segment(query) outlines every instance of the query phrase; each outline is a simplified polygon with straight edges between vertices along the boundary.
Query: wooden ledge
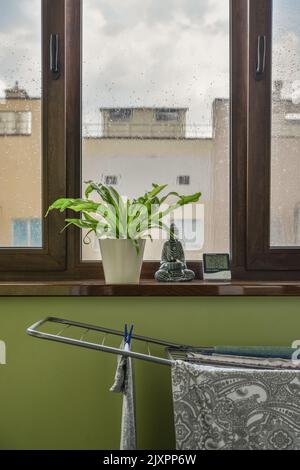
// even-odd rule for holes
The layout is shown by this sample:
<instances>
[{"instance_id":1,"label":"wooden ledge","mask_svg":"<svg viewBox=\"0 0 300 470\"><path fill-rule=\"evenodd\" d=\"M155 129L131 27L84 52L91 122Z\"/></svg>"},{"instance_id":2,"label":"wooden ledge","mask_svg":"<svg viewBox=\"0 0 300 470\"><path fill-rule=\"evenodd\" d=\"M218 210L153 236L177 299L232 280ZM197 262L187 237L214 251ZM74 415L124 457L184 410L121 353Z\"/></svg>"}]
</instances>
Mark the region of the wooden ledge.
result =
<instances>
[{"instance_id":1,"label":"wooden ledge","mask_svg":"<svg viewBox=\"0 0 300 470\"><path fill-rule=\"evenodd\" d=\"M138 285L105 285L103 281L91 280L83 281L57 281L25 282L21 281L17 282L0 282L0 296L6 297L23 296L91 296L108 297L113 296L120 297L160 297L177 296L181 297L224 296L300 296L300 282L284 282L272 281L268 282L248 281L216 282L196 281L189 283L158 283L154 281L143 281Z\"/></svg>"}]
</instances>

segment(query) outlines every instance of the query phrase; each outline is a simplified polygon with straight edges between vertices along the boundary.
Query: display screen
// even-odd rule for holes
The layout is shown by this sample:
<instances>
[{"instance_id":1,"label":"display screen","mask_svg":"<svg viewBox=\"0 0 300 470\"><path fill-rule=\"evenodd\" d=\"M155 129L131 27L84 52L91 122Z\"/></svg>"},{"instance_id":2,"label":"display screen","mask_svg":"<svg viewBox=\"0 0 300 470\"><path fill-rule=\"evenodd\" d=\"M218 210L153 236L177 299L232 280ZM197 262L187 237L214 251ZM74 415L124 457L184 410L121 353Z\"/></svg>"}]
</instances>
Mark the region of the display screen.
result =
<instances>
[{"instance_id":1,"label":"display screen","mask_svg":"<svg viewBox=\"0 0 300 470\"><path fill-rule=\"evenodd\" d=\"M230 264L229 255L227 254L204 254L203 257L204 265L204 269L205 273L216 273L224 271L229 271L230 269Z\"/></svg>"}]
</instances>

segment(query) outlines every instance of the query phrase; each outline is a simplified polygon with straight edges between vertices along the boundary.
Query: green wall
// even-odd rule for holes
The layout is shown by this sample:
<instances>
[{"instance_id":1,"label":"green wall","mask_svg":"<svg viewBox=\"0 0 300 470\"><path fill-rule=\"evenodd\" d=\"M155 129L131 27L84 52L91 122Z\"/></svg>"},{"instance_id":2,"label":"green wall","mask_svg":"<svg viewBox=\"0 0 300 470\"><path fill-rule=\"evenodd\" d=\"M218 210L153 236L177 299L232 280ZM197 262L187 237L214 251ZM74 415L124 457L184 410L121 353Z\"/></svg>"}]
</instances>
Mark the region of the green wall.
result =
<instances>
[{"instance_id":1,"label":"green wall","mask_svg":"<svg viewBox=\"0 0 300 470\"><path fill-rule=\"evenodd\" d=\"M300 298L240 298L231 298L0 298L0 339L7 343L7 365L0 367L0 449L117 449L119 444L121 397L108 391L114 377L116 358L107 354L39 340L26 335L24 330L34 322L48 315L88 322L122 330L125 321L134 322L136 333L194 345L229 344L258 345L290 345L293 340L300 339ZM174 438L172 422L172 405L170 389L170 372L168 367L136 361L138 446L142 449L174 449Z\"/></svg>"}]
</instances>

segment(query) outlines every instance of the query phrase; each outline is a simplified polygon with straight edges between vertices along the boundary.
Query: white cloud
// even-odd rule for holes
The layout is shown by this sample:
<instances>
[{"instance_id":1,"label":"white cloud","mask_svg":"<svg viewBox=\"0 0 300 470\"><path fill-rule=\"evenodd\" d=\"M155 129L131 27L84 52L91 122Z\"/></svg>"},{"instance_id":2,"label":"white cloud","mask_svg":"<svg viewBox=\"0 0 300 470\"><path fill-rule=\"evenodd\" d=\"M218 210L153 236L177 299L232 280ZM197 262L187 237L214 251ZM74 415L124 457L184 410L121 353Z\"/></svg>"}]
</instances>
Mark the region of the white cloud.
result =
<instances>
[{"instance_id":1,"label":"white cloud","mask_svg":"<svg viewBox=\"0 0 300 470\"><path fill-rule=\"evenodd\" d=\"M25 88L31 96L41 96L41 4L40 0L11 0L1 5L0 38L0 80L5 82L8 87L13 86L15 81L19 81L20 85Z\"/></svg>"},{"instance_id":2,"label":"white cloud","mask_svg":"<svg viewBox=\"0 0 300 470\"><path fill-rule=\"evenodd\" d=\"M212 101L215 97L229 97L229 0L142 0L83 0L84 12L84 40L83 44L84 58L83 73L84 119L99 121L99 106L182 106L190 108L190 121L206 124L210 121ZM8 86L12 86L16 80L33 96L39 96L41 92L41 51L40 0L11 0L2 6L0 25L0 79Z\"/></svg>"}]
</instances>

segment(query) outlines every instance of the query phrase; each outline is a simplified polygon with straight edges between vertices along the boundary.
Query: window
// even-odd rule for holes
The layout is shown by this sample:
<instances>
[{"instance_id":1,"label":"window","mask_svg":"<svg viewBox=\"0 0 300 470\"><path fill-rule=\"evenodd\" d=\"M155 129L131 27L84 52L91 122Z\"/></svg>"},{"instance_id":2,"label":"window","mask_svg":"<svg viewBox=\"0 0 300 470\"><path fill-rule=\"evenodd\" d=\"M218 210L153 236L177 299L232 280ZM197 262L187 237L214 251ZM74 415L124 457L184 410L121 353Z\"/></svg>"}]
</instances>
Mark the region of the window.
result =
<instances>
[{"instance_id":1,"label":"window","mask_svg":"<svg viewBox=\"0 0 300 470\"><path fill-rule=\"evenodd\" d=\"M112 121L128 121L132 116L132 110L128 109L112 109L108 111L109 115L109 120Z\"/></svg>"},{"instance_id":2,"label":"window","mask_svg":"<svg viewBox=\"0 0 300 470\"><path fill-rule=\"evenodd\" d=\"M199 264L204 251L230 252L230 196L229 185L230 165L229 134L230 110L229 105L230 83L230 0L215 0L204 5L203 1L162 2L158 0L125 2L120 0L111 0L109 8L106 0L83 0L82 5L82 144L81 193L84 189L84 182L91 180L101 181L102 174L113 175L118 174L118 189L122 195L133 198L143 194L154 184L169 184L169 190L189 194L201 191L203 195L202 200L193 208L194 214L186 213L178 214L188 226L191 217L199 217L195 226L199 232L197 240L204 236L198 251L191 243L186 245L186 258ZM157 231L153 235L155 240L146 244L145 262L159 261L166 236ZM99 260L98 243L82 244L81 257L83 262ZM97 129L99 133L86 136L84 130L90 127ZM95 51L95 42L103 46Z\"/></svg>"},{"instance_id":3,"label":"window","mask_svg":"<svg viewBox=\"0 0 300 470\"><path fill-rule=\"evenodd\" d=\"M10 18L14 26L13 37L8 29L0 46L0 55L5 58L0 73L0 276L6 279L18 277L99 278L99 252L96 238L89 246L83 244L80 232L73 228L59 235L64 224L62 215L54 213L47 220L43 217L49 204L59 197L69 196L80 197L88 180L104 181L117 187L122 194L131 197L141 194L155 182L169 185L170 190L186 194L202 191L201 201L184 213L176 213L174 217L184 243L187 260L191 266L199 266L204 252L231 252L233 276L240 279L298 279L300 274L299 118L300 114L299 4L293 0L230 0L163 2L156 0L146 1L96 0L28 0L14 3L15 9L10 9L11 2L3 2L2 14ZM156 233L154 244L147 243L143 276L153 278L165 239ZM50 63L50 44L57 47L58 64Z\"/></svg>"},{"instance_id":4,"label":"window","mask_svg":"<svg viewBox=\"0 0 300 470\"><path fill-rule=\"evenodd\" d=\"M156 120L159 121L179 121L180 117L180 111L169 109L163 109L156 111Z\"/></svg>"},{"instance_id":5,"label":"window","mask_svg":"<svg viewBox=\"0 0 300 470\"><path fill-rule=\"evenodd\" d=\"M12 237L11 226L12 221L17 218L26 218L33 215L40 218L42 214L42 145L41 141L42 133L41 106L42 81L41 66L41 2L37 0L29 0L28 6L37 12L37 16L31 17L28 13L23 2L15 2L15 10L9 2L2 5L2 14L10 19L12 26L16 20L18 26L10 32L8 23L4 32L5 38L1 41L0 52L2 63L0 74L0 202L1 207L0 218L0 247L14 246ZM34 130L32 125L34 120Z\"/></svg>"},{"instance_id":6,"label":"window","mask_svg":"<svg viewBox=\"0 0 300 470\"><path fill-rule=\"evenodd\" d=\"M294 114L288 113L290 114L286 114L285 119L288 121L300 122L300 113L296 114L297 113L292 113Z\"/></svg>"},{"instance_id":7,"label":"window","mask_svg":"<svg viewBox=\"0 0 300 470\"><path fill-rule=\"evenodd\" d=\"M299 124L294 118L300 111L298 98L299 92L299 67L300 53L297 45L300 38L298 26L300 15L299 3L292 0L265 0L250 2L250 42L249 135L248 170L247 233L246 270L256 277L297 278L300 265L300 251L298 235L298 218L300 173L299 146L300 141Z\"/></svg>"},{"instance_id":8,"label":"window","mask_svg":"<svg viewBox=\"0 0 300 470\"><path fill-rule=\"evenodd\" d=\"M180 185L190 185L190 176L186 176L188 175L184 176L178 176L177 179L177 184Z\"/></svg>"},{"instance_id":9,"label":"window","mask_svg":"<svg viewBox=\"0 0 300 470\"><path fill-rule=\"evenodd\" d=\"M300 31L298 27L298 21L300 17L300 5L291 0L275 0L273 4L272 21L272 80L276 84L272 95L271 112L271 219L279 217L282 228L280 238L274 239L271 228L271 246L291 247L298 246L297 228L294 223L294 215L300 201L300 163L299 159L300 141L300 104L299 100L300 92L300 51L298 45L300 38Z\"/></svg>"},{"instance_id":10,"label":"window","mask_svg":"<svg viewBox=\"0 0 300 470\"><path fill-rule=\"evenodd\" d=\"M0 278L11 279L24 276L28 279L38 273L54 273L65 269L65 235L58 237L63 220L60 216L47 220L43 217L50 202L56 198L66 194L65 162L64 75L55 81L49 68L50 36L54 30L59 35L60 41L59 60L64 64L64 1L56 0L29 0L23 1L1 2L1 36L0 53L1 59L0 84Z\"/></svg>"},{"instance_id":11,"label":"window","mask_svg":"<svg viewBox=\"0 0 300 470\"><path fill-rule=\"evenodd\" d=\"M108 185L117 185L118 183L118 177L114 175L110 176L106 176L105 179L105 184Z\"/></svg>"}]
</instances>

